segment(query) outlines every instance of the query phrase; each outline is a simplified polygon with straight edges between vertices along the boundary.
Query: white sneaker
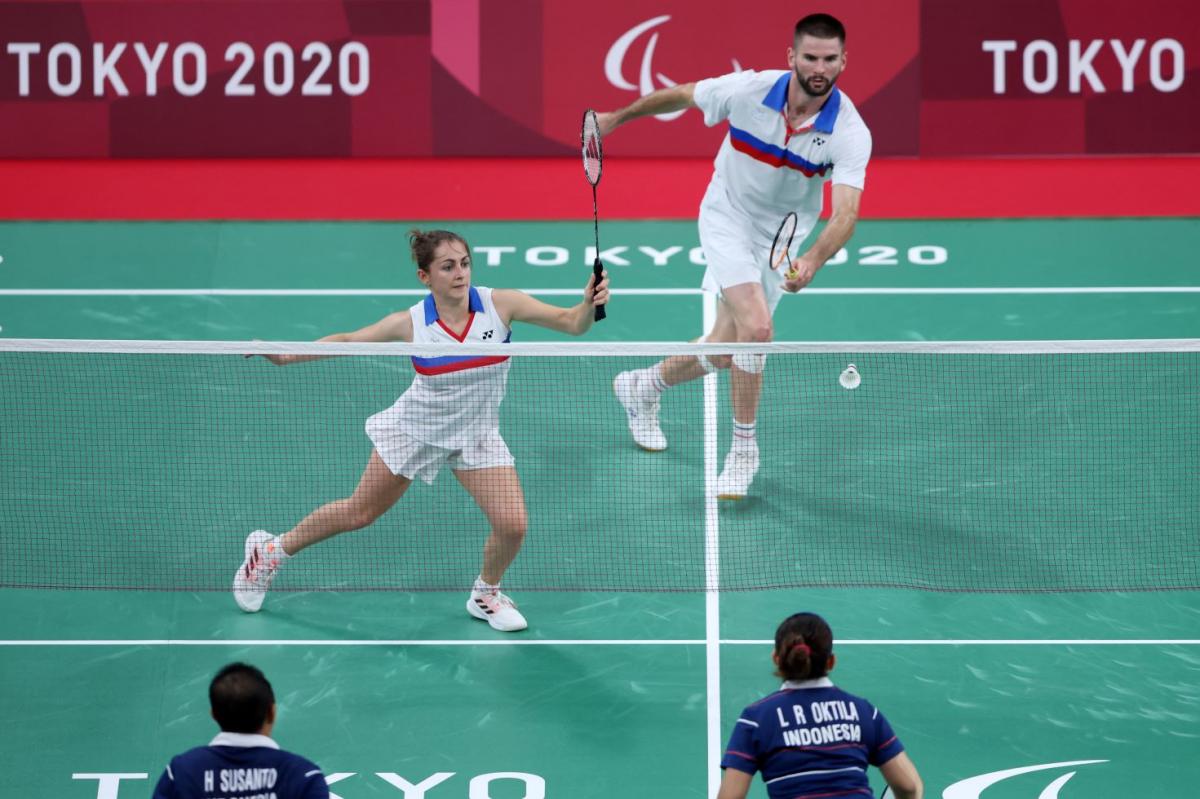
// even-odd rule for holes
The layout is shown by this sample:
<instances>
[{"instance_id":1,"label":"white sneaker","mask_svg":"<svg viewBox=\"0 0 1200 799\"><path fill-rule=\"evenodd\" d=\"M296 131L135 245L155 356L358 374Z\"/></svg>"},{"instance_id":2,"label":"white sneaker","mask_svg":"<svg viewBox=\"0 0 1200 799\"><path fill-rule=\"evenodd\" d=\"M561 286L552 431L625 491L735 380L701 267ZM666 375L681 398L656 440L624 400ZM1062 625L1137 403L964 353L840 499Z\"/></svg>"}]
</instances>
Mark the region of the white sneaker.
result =
<instances>
[{"instance_id":1,"label":"white sneaker","mask_svg":"<svg viewBox=\"0 0 1200 799\"><path fill-rule=\"evenodd\" d=\"M759 468L759 455L757 449L747 451L730 451L725 461L724 467L717 481L716 495L718 499L735 500L744 498Z\"/></svg>"},{"instance_id":2,"label":"white sneaker","mask_svg":"<svg viewBox=\"0 0 1200 799\"><path fill-rule=\"evenodd\" d=\"M276 544L272 543L274 536L262 530L251 532L244 544L245 557L244 562L235 575L233 582L233 593L235 601L242 610L248 612L256 612L261 609L267 591L281 560Z\"/></svg>"},{"instance_id":3,"label":"white sneaker","mask_svg":"<svg viewBox=\"0 0 1200 799\"><path fill-rule=\"evenodd\" d=\"M639 385L642 378L638 370L621 372L613 381L613 388L617 398L626 411L629 429L636 443L647 451L661 451L666 449L667 442L658 422L658 415L660 404L657 396L652 400L644 400Z\"/></svg>"},{"instance_id":4,"label":"white sneaker","mask_svg":"<svg viewBox=\"0 0 1200 799\"><path fill-rule=\"evenodd\" d=\"M475 618L486 621L494 629L505 632L524 630L528 627L527 621L510 598L499 590L482 592L473 590L466 605L467 612Z\"/></svg>"}]
</instances>

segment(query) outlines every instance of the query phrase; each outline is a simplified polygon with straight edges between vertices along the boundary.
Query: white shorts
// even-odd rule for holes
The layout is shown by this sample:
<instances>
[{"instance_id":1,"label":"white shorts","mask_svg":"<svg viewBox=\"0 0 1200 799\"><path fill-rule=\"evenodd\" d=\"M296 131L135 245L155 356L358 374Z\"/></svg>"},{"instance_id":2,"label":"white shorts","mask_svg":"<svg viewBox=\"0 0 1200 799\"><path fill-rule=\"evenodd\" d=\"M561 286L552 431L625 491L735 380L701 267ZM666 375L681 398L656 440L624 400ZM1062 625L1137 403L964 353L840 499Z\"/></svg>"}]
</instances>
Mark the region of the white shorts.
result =
<instances>
[{"instance_id":1,"label":"white shorts","mask_svg":"<svg viewBox=\"0 0 1200 799\"><path fill-rule=\"evenodd\" d=\"M702 286L705 291L719 292L734 285L759 282L764 290L769 311L773 313L783 294L784 271L769 269L770 249L776 231L764 235L758 230L751 219L730 206L721 195L724 191L722 184L715 180L710 185L701 204L698 222L699 236L707 264ZM793 240L792 247L798 251L801 242Z\"/></svg>"},{"instance_id":2,"label":"white shorts","mask_svg":"<svg viewBox=\"0 0 1200 799\"><path fill-rule=\"evenodd\" d=\"M498 430L490 430L466 446L457 449L445 448L419 441L379 418L381 414L368 418L366 425L366 431L380 457L394 474L413 480L418 478L431 485L444 464L454 471L513 466L515 462Z\"/></svg>"}]
</instances>

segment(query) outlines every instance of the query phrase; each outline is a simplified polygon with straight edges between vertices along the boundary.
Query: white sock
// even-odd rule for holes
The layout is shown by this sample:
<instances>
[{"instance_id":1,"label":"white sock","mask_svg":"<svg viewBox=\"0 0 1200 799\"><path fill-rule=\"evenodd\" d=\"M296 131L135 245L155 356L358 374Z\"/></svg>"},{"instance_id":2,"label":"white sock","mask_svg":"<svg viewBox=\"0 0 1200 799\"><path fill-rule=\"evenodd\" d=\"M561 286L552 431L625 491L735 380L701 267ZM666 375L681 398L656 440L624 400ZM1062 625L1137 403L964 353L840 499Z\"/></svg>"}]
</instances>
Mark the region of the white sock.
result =
<instances>
[{"instance_id":1,"label":"white sock","mask_svg":"<svg viewBox=\"0 0 1200 799\"><path fill-rule=\"evenodd\" d=\"M276 536L268 542L265 548L268 555L277 559L280 564L291 557L285 550L280 536Z\"/></svg>"},{"instance_id":2,"label":"white sock","mask_svg":"<svg viewBox=\"0 0 1200 799\"><path fill-rule=\"evenodd\" d=\"M733 434L731 450L735 452L741 452L746 453L757 452L756 431L756 422L745 423L741 423L734 419L733 424Z\"/></svg>"},{"instance_id":3,"label":"white sock","mask_svg":"<svg viewBox=\"0 0 1200 799\"><path fill-rule=\"evenodd\" d=\"M661 372L662 362L641 371L637 385L641 398L646 401L652 401L658 399L659 395L669 387L663 380Z\"/></svg>"},{"instance_id":4,"label":"white sock","mask_svg":"<svg viewBox=\"0 0 1200 799\"><path fill-rule=\"evenodd\" d=\"M487 583L479 576L476 580L473 587L473 592L480 593L496 593L499 589L499 584L494 585Z\"/></svg>"}]
</instances>

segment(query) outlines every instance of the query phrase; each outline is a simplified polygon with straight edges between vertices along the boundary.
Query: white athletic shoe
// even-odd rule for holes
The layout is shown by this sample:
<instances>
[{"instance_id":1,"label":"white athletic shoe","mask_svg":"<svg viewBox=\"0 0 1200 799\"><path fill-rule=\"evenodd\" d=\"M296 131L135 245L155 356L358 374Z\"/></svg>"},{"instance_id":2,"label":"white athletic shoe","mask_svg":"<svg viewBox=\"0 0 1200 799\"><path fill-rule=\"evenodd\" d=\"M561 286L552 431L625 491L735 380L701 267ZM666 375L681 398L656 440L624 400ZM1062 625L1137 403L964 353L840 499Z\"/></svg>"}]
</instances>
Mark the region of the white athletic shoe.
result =
<instances>
[{"instance_id":1,"label":"white athletic shoe","mask_svg":"<svg viewBox=\"0 0 1200 799\"><path fill-rule=\"evenodd\" d=\"M467 612L475 618L486 621L494 629L505 632L524 630L528 627L527 621L510 598L499 590L482 592L473 590L466 605Z\"/></svg>"},{"instance_id":2,"label":"white athletic shoe","mask_svg":"<svg viewBox=\"0 0 1200 799\"><path fill-rule=\"evenodd\" d=\"M666 449L667 442L658 422L658 415L660 404L657 396L651 401L644 400L639 388L642 377L637 370L622 372L615 377L613 385L614 393L627 414L629 429L636 443L642 448L649 451L661 451Z\"/></svg>"},{"instance_id":3,"label":"white athletic shoe","mask_svg":"<svg viewBox=\"0 0 1200 799\"><path fill-rule=\"evenodd\" d=\"M245 557L244 562L235 575L233 582L233 593L235 601L242 610L248 612L256 612L261 609L267 591L281 560L276 544L272 543L274 536L262 530L251 532L244 544Z\"/></svg>"},{"instance_id":4,"label":"white athletic shoe","mask_svg":"<svg viewBox=\"0 0 1200 799\"><path fill-rule=\"evenodd\" d=\"M731 500L737 500L745 497L754 478L759 468L759 455L757 449L746 452L730 451L726 458L723 470L718 479L716 493L718 499Z\"/></svg>"}]
</instances>

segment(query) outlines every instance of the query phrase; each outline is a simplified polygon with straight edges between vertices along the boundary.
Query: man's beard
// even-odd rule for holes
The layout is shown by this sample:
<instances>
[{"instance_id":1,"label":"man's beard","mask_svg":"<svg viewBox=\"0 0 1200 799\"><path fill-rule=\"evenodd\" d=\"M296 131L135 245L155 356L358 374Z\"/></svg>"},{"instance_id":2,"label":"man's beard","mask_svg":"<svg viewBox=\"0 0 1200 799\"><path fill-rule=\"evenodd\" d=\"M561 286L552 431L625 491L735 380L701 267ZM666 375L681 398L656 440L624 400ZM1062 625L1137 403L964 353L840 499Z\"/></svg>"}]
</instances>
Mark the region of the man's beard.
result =
<instances>
[{"instance_id":1,"label":"man's beard","mask_svg":"<svg viewBox=\"0 0 1200 799\"><path fill-rule=\"evenodd\" d=\"M819 90L814 89L810 82L812 78L806 79L801 76L798 70L794 70L799 84L804 91L809 95L813 97L820 97L829 93L836 82L836 77L832 79L826 78L823 79L823 88Z\"/></svg>"}]
</instances>

